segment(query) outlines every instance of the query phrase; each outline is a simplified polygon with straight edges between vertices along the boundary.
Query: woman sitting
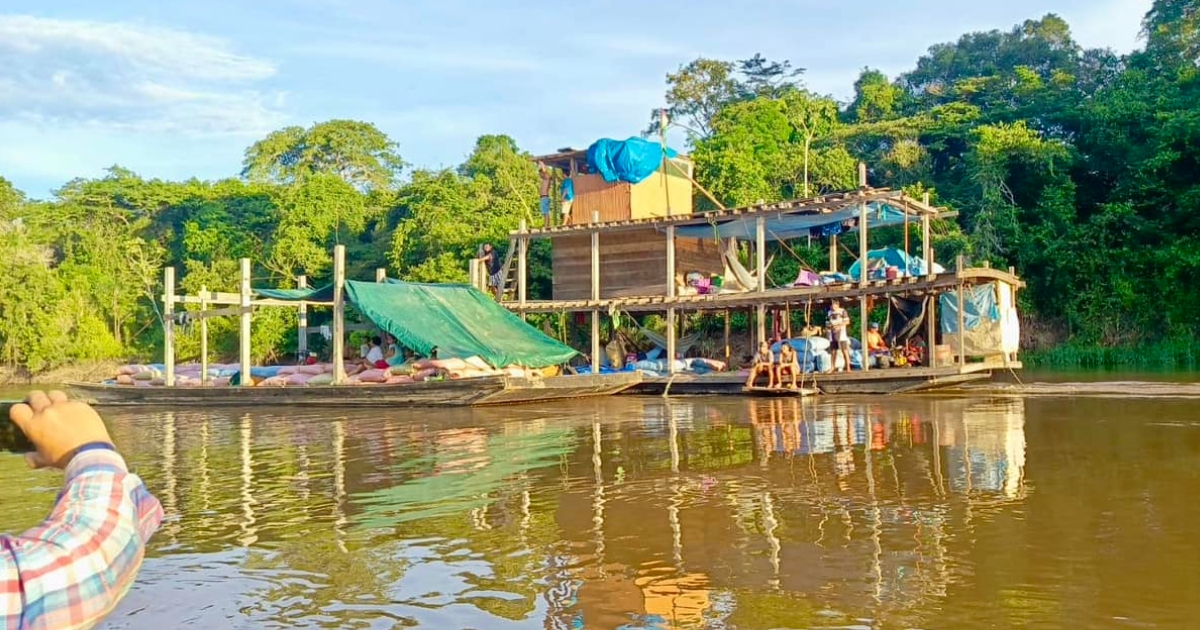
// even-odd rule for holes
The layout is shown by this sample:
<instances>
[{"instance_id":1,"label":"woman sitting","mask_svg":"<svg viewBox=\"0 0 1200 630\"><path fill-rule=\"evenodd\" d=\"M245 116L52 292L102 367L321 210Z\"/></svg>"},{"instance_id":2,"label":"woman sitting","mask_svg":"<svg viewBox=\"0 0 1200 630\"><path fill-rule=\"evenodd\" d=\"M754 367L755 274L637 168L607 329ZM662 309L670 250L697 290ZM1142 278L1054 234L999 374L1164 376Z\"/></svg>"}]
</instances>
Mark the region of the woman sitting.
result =
<instances>
[{"instance_id":1,"label":"woman sitting","mask_svg":"<svg viewBox=\"0 0 1200 630\"><path fill-rule=\"evenodd\" d=\"M778 365L776 367L776 376L775 381L778 386L783 387L783 375L786 370L791 375L791 382L790 387L794 390L797 386L797 380L800 369L796 351L786 340L781 347Z\"/></svg>"},{"instance_id":2,"label":"woman sitting","mask_svg":"<svg viewBox=\"0 0 1200 630\"><path fill-rule=\"evenodd\" d=\"M768 377L768 388L775 387L774 355L771 351L770 346L766 341L760 343L759 351L754 356L749 376L746 382L745 387L749 388L754 387L754 382L758 375L765 372Z\"/></svg>"}]
</instances>

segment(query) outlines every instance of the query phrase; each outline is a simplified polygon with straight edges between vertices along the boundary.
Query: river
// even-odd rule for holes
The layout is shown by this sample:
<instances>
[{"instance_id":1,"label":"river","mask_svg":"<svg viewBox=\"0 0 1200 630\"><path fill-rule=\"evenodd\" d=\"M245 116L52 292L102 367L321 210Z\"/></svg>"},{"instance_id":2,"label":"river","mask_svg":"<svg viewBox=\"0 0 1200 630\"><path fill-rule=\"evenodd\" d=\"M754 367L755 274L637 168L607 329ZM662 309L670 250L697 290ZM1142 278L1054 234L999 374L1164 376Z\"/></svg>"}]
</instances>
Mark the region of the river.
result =
<instances>
[{"instance_id":1,"label":"river","mask_svg":"<svg viewBox=\"0 0 1200 630\"><path fill-rule=\"evenodd\" d=\"M106 411L111 433L168 512L134 588L101 629L210 628L804 628L1189 627L1200 617L1200 546L1194 541L1200 511L1200 400L1193 397L1064 396L1044 393L1033 396L997 395L796 399L616 398L498 409L335 413L315 410ZM54 501L59 476L26 470L16 456L0 456L0 531L35 525Z\"/></svg>"}]
</instances>

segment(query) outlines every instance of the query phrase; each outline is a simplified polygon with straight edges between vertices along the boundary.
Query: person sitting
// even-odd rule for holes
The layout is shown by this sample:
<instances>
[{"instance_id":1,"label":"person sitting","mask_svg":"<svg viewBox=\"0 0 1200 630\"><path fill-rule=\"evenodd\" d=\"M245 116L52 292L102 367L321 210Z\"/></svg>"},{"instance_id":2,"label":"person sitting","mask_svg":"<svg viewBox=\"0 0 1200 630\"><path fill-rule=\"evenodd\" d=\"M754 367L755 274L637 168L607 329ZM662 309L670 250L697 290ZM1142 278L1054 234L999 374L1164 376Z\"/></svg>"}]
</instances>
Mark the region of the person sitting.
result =
<instances>
[{"instance_id":1,"label":"person sitting","mask_svg":"<svg viewBox=\"0 0 1200 630\"><path fill-rule=\"evenodd\" d=\"M867 354L875 365L882 367L887 367L886 363L890 366L890 351L880 332L880 325L876 322L872 322L869 327L866 339L867 343ZM879 360L883 357L887 357L887 360Z\"/></svg>"},{"instance_id":2,"label":"person sitting","mask_svg":"<svg viewBox=\"0 0 1200 630\"><path fill-rule=\"evenodd\" d=\"M749 376L745 385L748 388L754 387L754 382L758 375L762 373L766 373L768 377L768 388L775 387L774 355L771 351L770 345L765 341L760 343L759 351L754 356Z\"/></svg>"},{"instance_id":3,"label":"person sitting","mask_svg":"<svg viewBox=\"0 0 1200 630\"><path fill-rule=\"evenodd\" d=\"M800 367L798 361L797 353L790 343L784 342L781 347L778 363L776 367L776 384L781 387L783 386L783 375L786 370L790 374L791 378L790 388L795 389L797 386L797 379L800 372Z\"/></svg>"},{"instance_id":4,"label":"person sitting","mask_svg":"<svg viewBox=\"0 0 1200 630\"><path fill-rule=\"evenodd\" d=\"M388 362L384 359L384 354L382 348L382 339L378 336L372 336L369 347L359 366L350 375L357 374L372 369L377 369L386 370L389 366Z\"/></svg>"},{"instance_id":5,"label":"person sitting","mask_svg":"<svg viewBox=\"0 0 1200 630\"><path fill-rule=\"evenodd\" d=\"M926 345L921 335L917 334L905 345L904 349L906 358L909 365L926 365Z\"/></svg>"}]
</instances>

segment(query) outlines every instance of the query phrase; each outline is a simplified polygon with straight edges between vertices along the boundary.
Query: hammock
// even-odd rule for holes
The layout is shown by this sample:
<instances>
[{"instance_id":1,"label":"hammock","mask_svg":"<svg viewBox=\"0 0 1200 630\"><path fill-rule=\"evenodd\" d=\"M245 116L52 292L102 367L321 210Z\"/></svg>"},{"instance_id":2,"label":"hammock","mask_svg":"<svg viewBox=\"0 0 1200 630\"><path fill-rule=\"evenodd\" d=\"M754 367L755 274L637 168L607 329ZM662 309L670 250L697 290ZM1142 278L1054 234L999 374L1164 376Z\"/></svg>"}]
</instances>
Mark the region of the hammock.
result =
<instances>
[{"instance_id":1,"label":"hammock","mask_svg":"<svg viewBox=\"0 0 1200 630\"><path fill-rule=\"evenodd\" d=\"M758 279L756 275L745 268L738 259L737 252L737 241L731 238L721 241L721 254L725 267L724 272L725 282L721 288L738 292L740 287L740 291L750 291L758 288ZM766 262L764 270L769 268L775 257L771 256Z\"/></svg>"},{"instance_id":2,"label":"hammock","mask_svg":"<svg viewBox=\"0 0 1200 630\"><path fill-rule=\"evenodd\" d=\"M685 355L687 351L697 344L701 337L701 333L698 331L676 340L676 352L681 355ZM666 338L646 328L630 318L646 338L659 348L666 350L667 342Z\"/></svg>"}]
</instances>

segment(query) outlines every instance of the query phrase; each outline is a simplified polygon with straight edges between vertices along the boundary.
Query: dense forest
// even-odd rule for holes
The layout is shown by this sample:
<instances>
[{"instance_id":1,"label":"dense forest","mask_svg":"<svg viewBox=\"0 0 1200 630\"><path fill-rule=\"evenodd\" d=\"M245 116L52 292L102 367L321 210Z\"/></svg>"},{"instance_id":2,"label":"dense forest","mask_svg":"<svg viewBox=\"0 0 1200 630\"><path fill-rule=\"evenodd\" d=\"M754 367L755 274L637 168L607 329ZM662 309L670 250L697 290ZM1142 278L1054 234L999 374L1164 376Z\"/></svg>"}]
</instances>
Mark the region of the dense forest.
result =
<instances>
[{"instance_id":1,"label":"dense forest","mask_svg":"<svg viewBox=\"0 0 1200 630\"><path fill-rule=\"evenodd\" d=\"M1200 293L1190 287L1200 268L1200 0L1157 0L1143 22L1143 48L1125 56L1077 45L1065 21L1054 15L932 46L911 70L895 78L864 68L846 104L806 89L803 69L756 55L744 60L697 59L666 75L665 99L671 123L685 130L699 181L728 207L855 187L857 161L868 163L870 184L930 193L937 204L957 209L959 217L935 228L939 261L963 254L972 262L1016 267L1029 284L1021 299L1028 344L1035 348L1135 348L1130 355L1153 360L1149 347L1172 348L1190 362L1200 324ZM507 243L507 231L537 214L537 175L530 157L505 135L482 136L459 168L442 170L413 169L398 154L397 144L369 122L335 120L276 131L249 147L239 175L215 182L149 180L114 165L103 178L71 180L46 201L31 201L0 177L0 343L0 363L35 373L75 362L154 355L161 341L159 294L163 264L179 268L182 289L236 290L238 257L255 260L255 285L292 286L295 274L328 278L333 244L347 245L350 277L369 278L374 267L387 266L393 276L420 281L466 281L468 260L483 242ZM270 308L255 317L254 357L263 361L294 346L294 313ZM798 241L788 245L771 271L781 281L794 275L800 257L823 269L826 249ZM542 242L532 253L533 295L549 290L548 252ZM234 349L234 323L216 319L212 329L218 353ZM185 329L179 353L197 354L195 334ZM901 227L872 236L902 242ZM644 133L657 135L658 113Z\"/></svg>"}]
</instances>

